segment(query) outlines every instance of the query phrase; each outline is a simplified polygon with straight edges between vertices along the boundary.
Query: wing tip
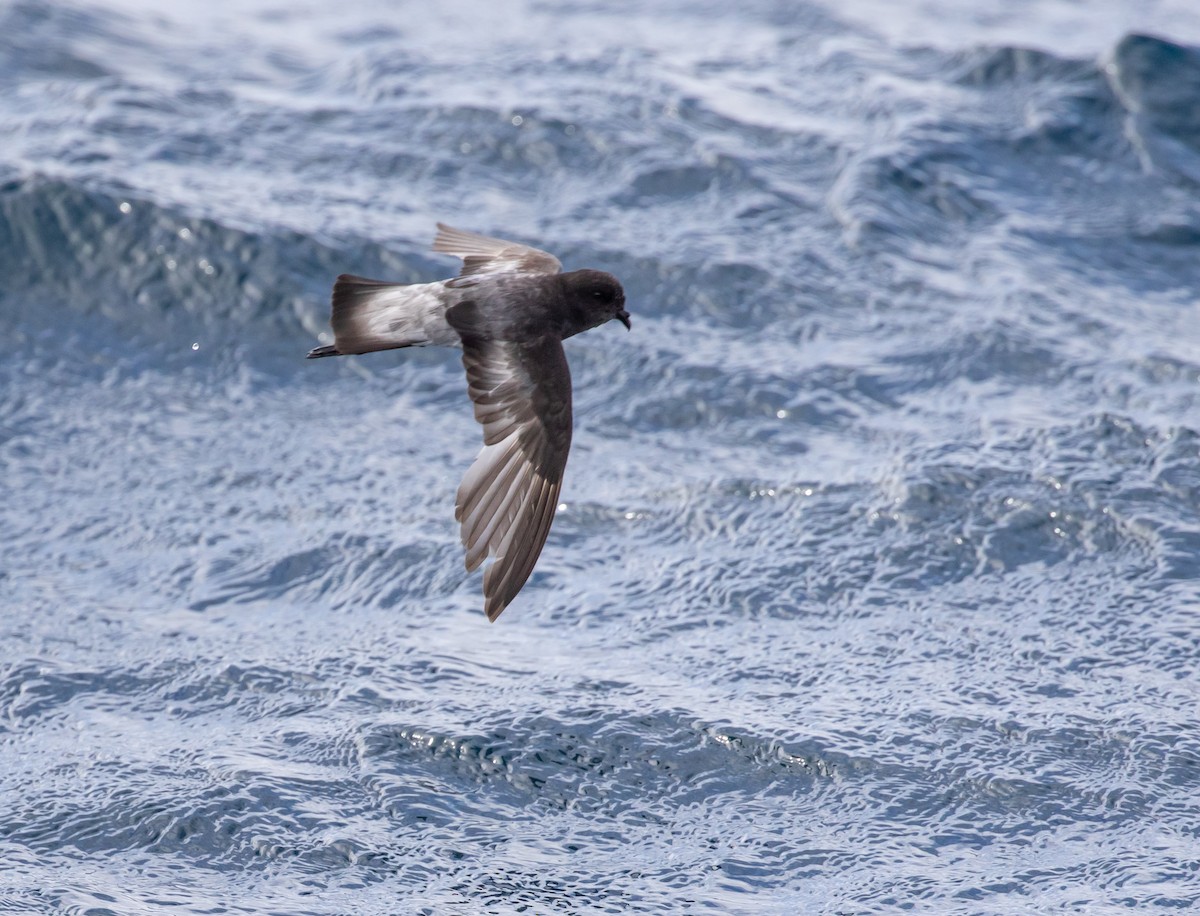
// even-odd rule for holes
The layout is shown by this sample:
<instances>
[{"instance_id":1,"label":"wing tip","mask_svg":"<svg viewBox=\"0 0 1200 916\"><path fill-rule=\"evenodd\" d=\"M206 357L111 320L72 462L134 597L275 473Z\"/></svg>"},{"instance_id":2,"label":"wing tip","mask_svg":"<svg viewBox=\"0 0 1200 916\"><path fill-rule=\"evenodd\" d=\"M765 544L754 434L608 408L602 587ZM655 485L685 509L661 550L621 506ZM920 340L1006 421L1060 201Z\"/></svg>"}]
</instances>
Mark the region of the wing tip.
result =
<instances>
[{"instance_id":1,"label":"wing tip","mask_svg":"<svg viewBox=\"0 0 1200 916\"><path fill-rule=\"evenodd\" d=\"M491 257L507 249L524 247L516 243L503 239L453 227L445 223L437 222L437 231L432 246L433 251L457 256L465 259L468 256Z\"/></svg>"}]
</instances>

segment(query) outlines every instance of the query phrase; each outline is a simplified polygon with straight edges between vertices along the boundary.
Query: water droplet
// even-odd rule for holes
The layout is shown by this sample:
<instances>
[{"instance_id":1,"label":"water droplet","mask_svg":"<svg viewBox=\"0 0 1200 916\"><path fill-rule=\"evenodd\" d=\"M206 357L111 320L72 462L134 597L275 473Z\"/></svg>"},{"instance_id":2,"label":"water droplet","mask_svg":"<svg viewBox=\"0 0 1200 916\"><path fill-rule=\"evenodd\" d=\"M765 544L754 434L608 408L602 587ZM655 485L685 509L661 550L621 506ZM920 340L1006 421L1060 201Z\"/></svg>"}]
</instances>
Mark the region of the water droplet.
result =
<instances>
[{"instance_id":1,"label":"water droplet","mask_svg":"<svg viewBox=\"0 0 1200 916\"><path fill-rule=\"evenodd\" d=\"M191 344L191 349L194 351L198 351L199 347L200 346L198 342L193 342L192 346Z\"/></svg>"},{"instance_id":2,"label":"water droplet","mask_svg":"<svg viewBox=\"0 0 1200 916\"><path fill-rule=\"evenodd\" d=\"M185 227L179 230L178 233L179 238L185 240L191 237L191 230Z\"/></svg>"},{"instance_id":3,"label":"water droplet","mask_svg":"<svg viewBox=\"0 0 1200 916\"><path fill-rule=\"evenodd\" d=\"M519 115L514 115L511 120L511 123L515 126L521 126L524 121L523 117Z\"/></svg>"},{"instance_id":4,"label":"water droplet","mask_svg":"<svg viewBox=\"0 0 1200 916\"><path fill-rule=\"evenodd\" d=\"M780 409L776 411L776 418L783 419L787 417L789 412L785 409Z\"/></svg>"},{"instance_id":5,"label":"water droplet","mask_svg":"<svg viewBox=\"0 0 1200 916\"><path fill-rule=\"evenodd\" d=\"M558 512L565 512L568 507L565 502L558 504L557 509Z\"/></svg>"},{"instance_id":6,"label":"water droplet","mask_svg":"<svg viewBox=\"0 0 1200 916\"><path fill-rule=\"evenodd\" d=\"M123 200L119 205L119 209L122 214L129 214L132 209L131 203L124 201Z\"/></svg>"}]
</instances>

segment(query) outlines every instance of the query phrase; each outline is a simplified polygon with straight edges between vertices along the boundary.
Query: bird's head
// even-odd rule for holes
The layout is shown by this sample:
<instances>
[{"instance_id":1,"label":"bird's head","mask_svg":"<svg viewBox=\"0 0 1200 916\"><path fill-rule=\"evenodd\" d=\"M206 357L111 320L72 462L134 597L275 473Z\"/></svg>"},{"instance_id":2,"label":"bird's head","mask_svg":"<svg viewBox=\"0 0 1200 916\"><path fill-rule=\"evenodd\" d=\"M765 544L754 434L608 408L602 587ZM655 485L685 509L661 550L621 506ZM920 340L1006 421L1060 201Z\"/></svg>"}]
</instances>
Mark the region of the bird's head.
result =
<instances>
[{"instance_id":1,"label":"bird's head","mask_svg":"<svg viewBox=\"0 0 1200 916\"><path fill-rule=\"evenodd\" d=\"M561 275L566 300L569 325L564 337L569 336L600 325L612 319L619 320L627 329L631 328L629 313L625 309L625 295L620 282L611 274L599 270L583 269Z\"/></svg>"}]
</instances>

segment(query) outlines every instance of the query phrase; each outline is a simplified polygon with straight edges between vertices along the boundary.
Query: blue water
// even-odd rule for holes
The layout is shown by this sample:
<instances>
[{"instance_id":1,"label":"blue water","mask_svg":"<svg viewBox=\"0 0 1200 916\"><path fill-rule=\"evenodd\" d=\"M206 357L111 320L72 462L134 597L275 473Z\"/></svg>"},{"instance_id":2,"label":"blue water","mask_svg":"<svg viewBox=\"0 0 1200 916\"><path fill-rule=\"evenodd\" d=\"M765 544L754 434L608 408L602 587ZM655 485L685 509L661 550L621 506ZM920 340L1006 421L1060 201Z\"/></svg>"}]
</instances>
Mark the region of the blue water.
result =
<instances>
[{"instance_id":1,"label":"blue water","mask_svg":"<svg viewBox=\"0 0 1200 916\"><path fill-rule=\"evenodd\" d=\"M0 912L84 914L729 913L1093 913L1200 907L1200 11L1192 2L1020 3L987 14L961 3L479 3L419 4L18 0L0 7L0 843ZM480 443L457 353L437 349L305 362L327 333L329 283L340 271L427 282L457 269L427 249L437 220L546 247L568 266L609 269L626 285L634 332L610 325L569 341L577 427L560 512L534 577L496 625L482 615L479 578L463 572L453 494Z\"/></svg>"}]
</instances>

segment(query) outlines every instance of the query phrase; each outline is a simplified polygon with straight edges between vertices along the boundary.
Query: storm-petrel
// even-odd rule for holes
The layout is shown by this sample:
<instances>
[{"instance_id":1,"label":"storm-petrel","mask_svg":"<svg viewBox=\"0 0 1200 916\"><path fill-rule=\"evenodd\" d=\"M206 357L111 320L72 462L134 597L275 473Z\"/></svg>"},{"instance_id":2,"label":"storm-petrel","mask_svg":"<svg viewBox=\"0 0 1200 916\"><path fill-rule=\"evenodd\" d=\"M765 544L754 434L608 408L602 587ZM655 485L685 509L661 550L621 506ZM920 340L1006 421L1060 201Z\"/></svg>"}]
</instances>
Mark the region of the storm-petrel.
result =
<instances>
[{"instance_id":1,"label":"storm-petrel","mask_svg":"<svg viewBox=\"0 0 1200 916\"><path fill-rule=\"evenodd\" d=\"M335 343L311 350L309 358L354 354L404 347L435 345L461 347L476 420L483 426L484 446L458 488L455 515L460 524L467 571L474 571L488 557L495 558L484 574L484 611L493 622L525 584L543 547L556 510L572 434L571 379L561 340L616 318L630 328L622 286L612 274L588 268L565 273L555 256L529 246L460 230L439 223L432 250L458 256L465 262L458 278L412 286L341 274L333 286L331 322Z\"/></svg>"}]
</instances>

